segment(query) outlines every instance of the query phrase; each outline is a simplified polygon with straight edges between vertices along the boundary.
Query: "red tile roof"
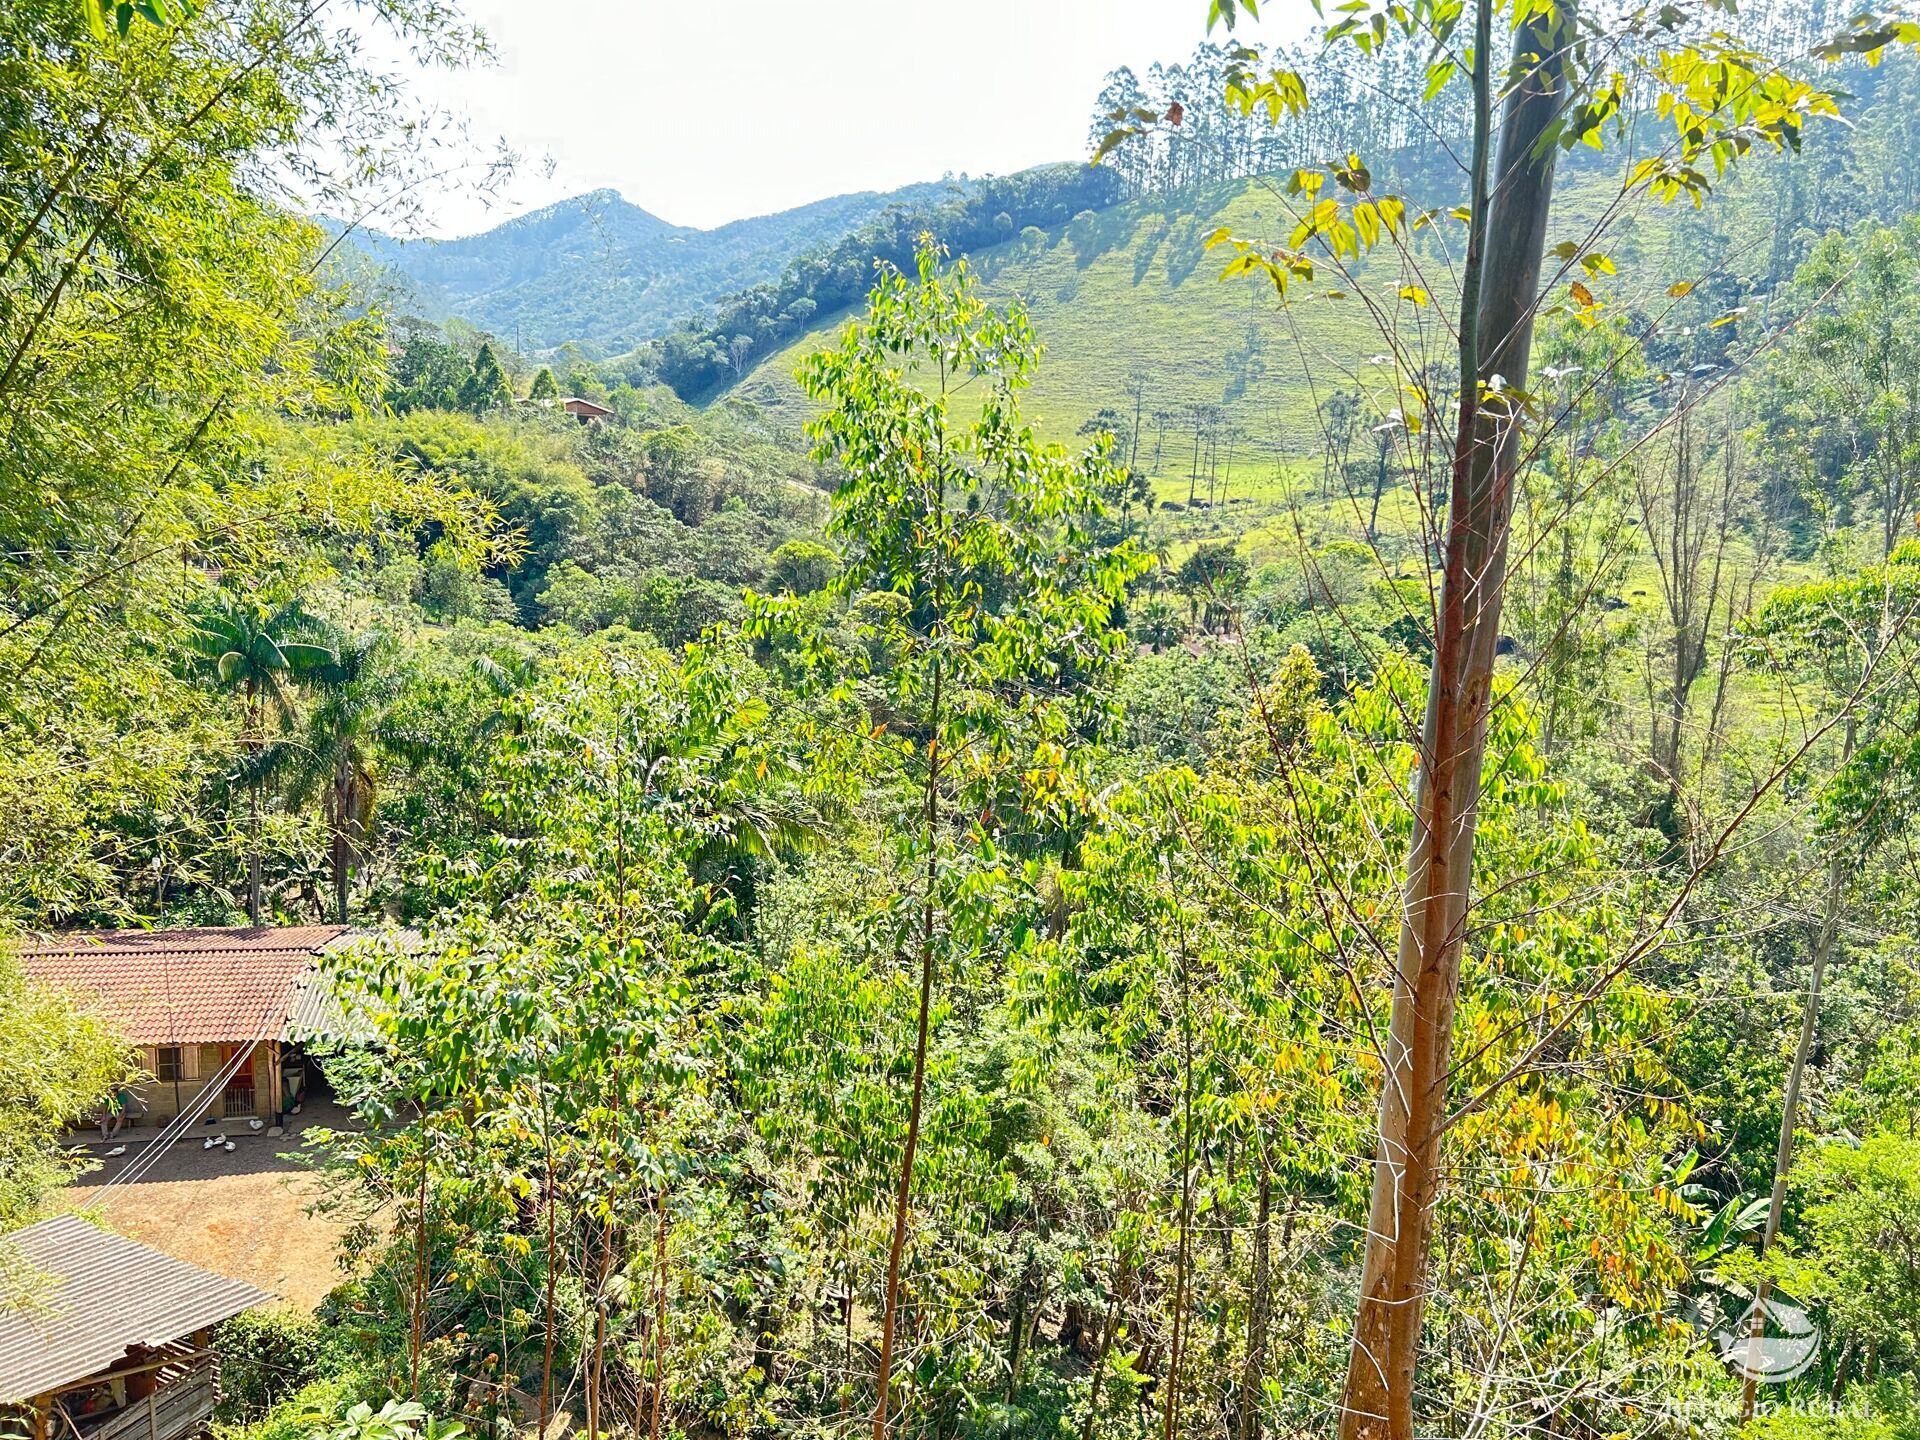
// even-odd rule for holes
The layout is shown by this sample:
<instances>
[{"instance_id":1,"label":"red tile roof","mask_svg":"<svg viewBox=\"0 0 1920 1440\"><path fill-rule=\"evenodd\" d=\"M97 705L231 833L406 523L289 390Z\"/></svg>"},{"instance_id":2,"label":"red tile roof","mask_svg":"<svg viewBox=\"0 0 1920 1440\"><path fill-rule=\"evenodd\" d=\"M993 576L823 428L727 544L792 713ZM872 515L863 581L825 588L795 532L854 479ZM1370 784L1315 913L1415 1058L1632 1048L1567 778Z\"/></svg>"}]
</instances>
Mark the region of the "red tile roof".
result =
<instances>
[{"instance_id":1,"label":"red tile roof","mask_svg":"<svg viewBox=\"0 0 1920 1440\"><path fill-rule=\"evenodd\" d=\"M90 1004L134 1045L238 1043L280 1036L294 1012L304 978L314 969L317 954L349 932L342 925L264 928L208 928L170 931L78 931L19 948L23 969L37 980L66 989Z\"/></svg>"}]
</instances>

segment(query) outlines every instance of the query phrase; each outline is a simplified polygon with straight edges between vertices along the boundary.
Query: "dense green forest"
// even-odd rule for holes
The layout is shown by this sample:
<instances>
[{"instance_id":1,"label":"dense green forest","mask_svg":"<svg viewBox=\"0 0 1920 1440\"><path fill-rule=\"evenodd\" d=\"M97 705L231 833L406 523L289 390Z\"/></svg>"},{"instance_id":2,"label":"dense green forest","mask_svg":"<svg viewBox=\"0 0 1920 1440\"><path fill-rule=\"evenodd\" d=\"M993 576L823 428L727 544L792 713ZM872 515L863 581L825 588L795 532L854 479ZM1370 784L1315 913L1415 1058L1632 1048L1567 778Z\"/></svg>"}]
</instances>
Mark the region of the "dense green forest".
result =
<instances>
[{"instance_id":1,"label":"dense green forest","mask_svg":"<svg viewBox=\"0 0 1920 1440\"><path fill-rule=\"evenodd\" d=\"M1551 0L1346 5L1299 46L1240 49L1249 0L1194 1L1195 60L1108 84L1085 158L871 211L865 198L720 257L745 283L615 359L571 295L571 213L529 217L502 258L436 252L493 311L394 295L336 222L433 168L405 90L371 71L358 36L295 0L12 0L0 18L0 911L7 937L78 928L350 922L372 938L328 957L330 984L370 1031L324 1057L351 1124L298 1139L349 1239L318 1315L256 1314L221 1336L230 1440L432 1440L452 1434L959 1437L1628 1437L1901 1440L1920 1435L1920 145L1920 27L1784 0L1738 15L1708 0L1597 14ZM43 1213L86 1159L59 1138L133 1074L127 1045L0 950L0 1232ZM426 60L464 64L480 40L448 7L378 4L361 13Z\"/></svg>"}]
</instances>

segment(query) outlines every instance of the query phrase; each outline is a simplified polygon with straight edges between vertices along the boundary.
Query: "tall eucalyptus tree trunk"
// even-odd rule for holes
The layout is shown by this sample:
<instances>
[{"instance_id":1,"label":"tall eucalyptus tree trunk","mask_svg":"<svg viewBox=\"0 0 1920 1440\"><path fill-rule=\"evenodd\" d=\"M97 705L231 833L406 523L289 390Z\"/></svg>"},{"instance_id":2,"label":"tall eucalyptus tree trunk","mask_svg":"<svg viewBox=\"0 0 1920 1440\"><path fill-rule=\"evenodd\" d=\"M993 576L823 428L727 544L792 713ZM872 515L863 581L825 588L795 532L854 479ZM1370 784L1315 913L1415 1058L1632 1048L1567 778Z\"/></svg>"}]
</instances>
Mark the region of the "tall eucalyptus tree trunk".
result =
<instances>
[{"instance_id":1,"label":"tall eucalyptus tree trunk","mask_svg":"<svg viewBox=\"0 0 1920 1440\"><path fill-rule=\"evenodd\" d=\"M1494 0L1479 0L1475 39L1472 197L1460 319L1460 399L1435 646L1414 797L1414 831L1407 867L1366 1248L1340 1427L1342 1440L1413 1440L1414 1390L1448 1092L1452 1026L1466 924L1482 763L1502 603L1519 434L1516 414L1489 387L1497 375L1509 390L1525 386L1557 148L1540 142L1561 111L1570 76L1561 40L1573 30L1569 6L1533 16L1517 29L1496 165L1489 176L1495 82L1490 65Z\"/></svg>"}]
</instances>

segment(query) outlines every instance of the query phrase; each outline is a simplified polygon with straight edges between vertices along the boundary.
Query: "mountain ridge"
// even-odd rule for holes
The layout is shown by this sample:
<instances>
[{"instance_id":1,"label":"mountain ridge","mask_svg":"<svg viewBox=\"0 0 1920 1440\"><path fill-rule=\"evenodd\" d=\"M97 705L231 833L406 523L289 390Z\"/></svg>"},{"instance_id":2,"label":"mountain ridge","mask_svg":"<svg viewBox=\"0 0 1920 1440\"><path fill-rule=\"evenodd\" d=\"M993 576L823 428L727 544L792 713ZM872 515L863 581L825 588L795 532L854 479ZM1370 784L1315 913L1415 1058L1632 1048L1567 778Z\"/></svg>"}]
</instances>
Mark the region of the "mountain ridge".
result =
<instances>
[{"instance_id":1,"label":"mountain ridge","mask_svg":"<svg viewBox=\"0 0 1920 1440\"><path fill-rule=\"evenodd\" d=\"M371 230L355 233L352 245L400 281L424 313L458 317L529 352L575 343L592 353L611 354L653 337L718 299L772 279L797 255L830 244L894 206L922 205L966 192L973 182L964 177L917 183L889 191L857 191L706 229L675 225L607 187L564 199L465 237L408 240Z\"/></svg>"}]
</instances>

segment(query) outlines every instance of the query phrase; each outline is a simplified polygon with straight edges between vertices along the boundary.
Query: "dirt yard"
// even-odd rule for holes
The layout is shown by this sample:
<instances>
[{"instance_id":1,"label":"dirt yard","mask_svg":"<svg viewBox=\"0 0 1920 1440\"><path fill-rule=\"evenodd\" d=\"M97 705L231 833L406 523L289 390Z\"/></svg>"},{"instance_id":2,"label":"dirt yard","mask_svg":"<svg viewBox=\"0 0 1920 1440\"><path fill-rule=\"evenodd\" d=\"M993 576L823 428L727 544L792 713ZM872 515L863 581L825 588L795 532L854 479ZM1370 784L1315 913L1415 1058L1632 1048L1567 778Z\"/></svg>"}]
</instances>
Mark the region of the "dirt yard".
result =
<instances>
[{"instance_id":1,"label":"dirt yard","mask_svg":"<svg viewBox=\"0 0 1920 1440\"><path fill-rule=\"evenodd\" d=\"M96 1211L110 1228L175 1257L270 1291L290 1307L309 1314L340 1278L335 1258L343 1224L306 1213L316 1191L311 1174L280 1155L298 1146L297 1132L279 1138L250 1132L239 1122L215 1127L200 1126L176 1142L137 1181L101 1189L143 1153L150 1141L130 1136L126 1154L108 1160L65 1192L72 1208ZM295 1127L344 1125L345 1114L325 1099L308 1104L292 1122ZM235 1152L203 1149L204 1137L217 1131L234 1141ZM99 1156L111 1147L97 1142L89 1147Z\"/></svg>"}]
</instances>

